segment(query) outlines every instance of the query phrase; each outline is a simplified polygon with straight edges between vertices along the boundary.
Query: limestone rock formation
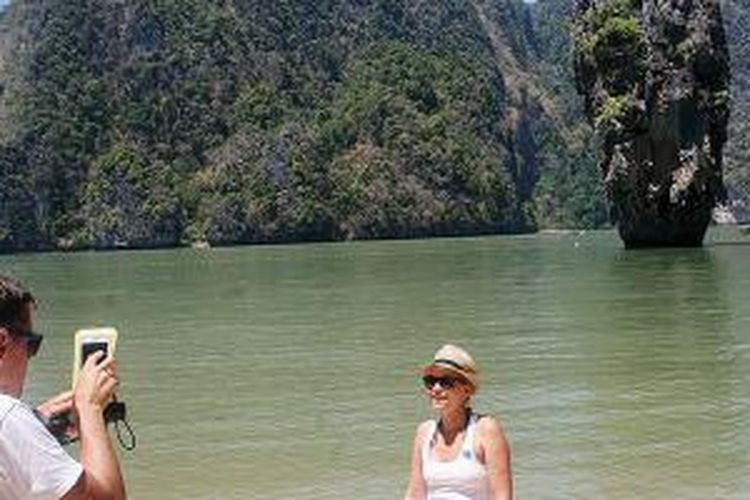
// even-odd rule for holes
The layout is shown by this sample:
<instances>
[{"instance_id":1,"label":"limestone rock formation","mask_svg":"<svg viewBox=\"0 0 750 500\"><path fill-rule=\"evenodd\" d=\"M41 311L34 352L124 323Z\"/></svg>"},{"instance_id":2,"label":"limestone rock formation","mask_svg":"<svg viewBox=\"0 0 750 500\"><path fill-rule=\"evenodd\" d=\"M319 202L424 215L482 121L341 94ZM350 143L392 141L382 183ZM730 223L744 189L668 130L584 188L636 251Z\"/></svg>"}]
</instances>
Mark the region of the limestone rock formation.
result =
<instances>
[{"instance_id":1,"label":"limestone rock formation","mask_svg":"<svg viewBox=\"0 0 750 500\"><path fill-rule=\"evenodd\" d=\"M613 216L626 247L671 246L701 246L714 206L724 195L722 176L722 154L729 112L729 58L718 0L577 0L574 26L576 77L579 92L585 97L586 112L600 139L600 166Z\"/></svg>"}]
</instances>

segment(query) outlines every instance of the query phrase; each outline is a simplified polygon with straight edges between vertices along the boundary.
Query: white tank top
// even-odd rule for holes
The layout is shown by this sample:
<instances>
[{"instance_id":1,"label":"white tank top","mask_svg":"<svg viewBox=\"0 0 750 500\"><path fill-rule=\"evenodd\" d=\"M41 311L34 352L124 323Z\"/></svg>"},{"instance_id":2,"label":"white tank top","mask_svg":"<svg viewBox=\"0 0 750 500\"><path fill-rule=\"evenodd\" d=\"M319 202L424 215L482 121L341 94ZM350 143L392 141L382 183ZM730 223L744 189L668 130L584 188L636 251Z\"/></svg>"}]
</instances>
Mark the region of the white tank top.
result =
<instances>
[{"instance_id":1,"label":"white tank top","mask_svg":"<svg viewBox=\"0 0 750 500\"><path fill-rule=\"evenodd\" d=\"M431 422L431 427L422 449L422 472L427 488L427 500L485 500L489 498L489 488L486 467L477 460L474 450L474 438L477 421L477 415L473 413L470 416L463 444L458 456L452 461L440 461L434 457L433 448L437 438L438 426L436 421Z\"/></svg>"}]
</instances>

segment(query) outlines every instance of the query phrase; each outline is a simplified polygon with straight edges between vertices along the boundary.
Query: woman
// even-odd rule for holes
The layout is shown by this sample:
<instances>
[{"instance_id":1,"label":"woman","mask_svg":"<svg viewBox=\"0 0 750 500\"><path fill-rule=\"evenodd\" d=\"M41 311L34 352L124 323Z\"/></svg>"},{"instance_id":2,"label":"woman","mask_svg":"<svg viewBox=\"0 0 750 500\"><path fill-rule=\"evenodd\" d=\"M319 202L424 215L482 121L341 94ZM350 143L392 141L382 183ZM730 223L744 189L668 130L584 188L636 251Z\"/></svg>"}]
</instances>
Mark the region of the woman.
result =
<instances>
[{"instance_id":1,"label":"woman","mask_svg":"<svg viewBox=\"0 0 750 500\"><path fill-rule=\"evenodd\" d=\"M510 464L510 450L501 426L495 418L473 412L470 406L470 398L478 388L478 377L476 365L468 353L457 346L445 345L437 351L432 362L422 369L423 381L433 409L439 412L439 421L429 420L419 426L414 440L409 485L405 496L406 500L504 500L512 498L512 480Z\"/></svg>"}]
</instances>

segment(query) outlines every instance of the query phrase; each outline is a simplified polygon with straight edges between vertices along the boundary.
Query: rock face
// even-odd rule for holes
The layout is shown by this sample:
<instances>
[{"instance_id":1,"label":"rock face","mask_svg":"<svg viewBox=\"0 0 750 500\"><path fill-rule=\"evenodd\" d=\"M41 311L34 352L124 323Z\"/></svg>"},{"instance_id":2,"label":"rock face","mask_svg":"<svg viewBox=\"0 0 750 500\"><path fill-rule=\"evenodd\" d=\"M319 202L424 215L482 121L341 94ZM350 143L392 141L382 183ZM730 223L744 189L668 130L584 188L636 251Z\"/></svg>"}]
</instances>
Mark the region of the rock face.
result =
<instances>
[{"instance_id":1,"label":"rock face","mask_svg":"<svg viewBox=\"0 0 750 500\"><path fill-rule=\"evenodd\" d=\"M585 99L586 111L601 141L600 167L611 206L611 214L627 247L670 246L700 246L714 206L724 195L722 176L722 154L729 112L729 58L719 5L716 0L578 0L574 26L576 74L578 89Z\"/></svg>"},{"instance_id":2,"label":"rock face","mask_svg":"<svg viewBox=\"0 0 750 500\"><path fill-rule=\"evenodd\" d=\"M527 6L517 0L481 0L323 1L296 0L186 1L36 0L11 2L0 16L0 253L22 250L159 247L206 241L212 246L251 243L441 236L530 231L535 229L535 187L540 176L567 165L565 127L535 72L536 55Z\"/></svg>"}]
</instances>

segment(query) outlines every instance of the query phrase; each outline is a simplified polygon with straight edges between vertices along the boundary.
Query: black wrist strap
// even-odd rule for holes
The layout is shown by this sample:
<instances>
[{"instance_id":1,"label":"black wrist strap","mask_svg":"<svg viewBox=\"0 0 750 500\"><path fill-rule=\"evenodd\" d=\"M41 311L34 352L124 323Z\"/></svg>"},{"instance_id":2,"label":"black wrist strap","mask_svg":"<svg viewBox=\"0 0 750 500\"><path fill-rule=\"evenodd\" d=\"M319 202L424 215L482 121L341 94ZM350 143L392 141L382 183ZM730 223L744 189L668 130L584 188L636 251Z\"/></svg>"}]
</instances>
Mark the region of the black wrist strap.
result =
<instances>
[{"instance_id":1,"label":"black wrist strap","mask_svg":"<svg viewBox=\"0 0 750 500\"><path fill-rule=\"evenodd\" d=\"M113 423L118 441L124 450L131 451L136 448L136 436L132 428L127 420L127 412L125 403L118 401L113 395L113 401L109 403L105 409L105 424ZM127 433L127 439L123 436Z\"/></svg>"}]
</instances>

